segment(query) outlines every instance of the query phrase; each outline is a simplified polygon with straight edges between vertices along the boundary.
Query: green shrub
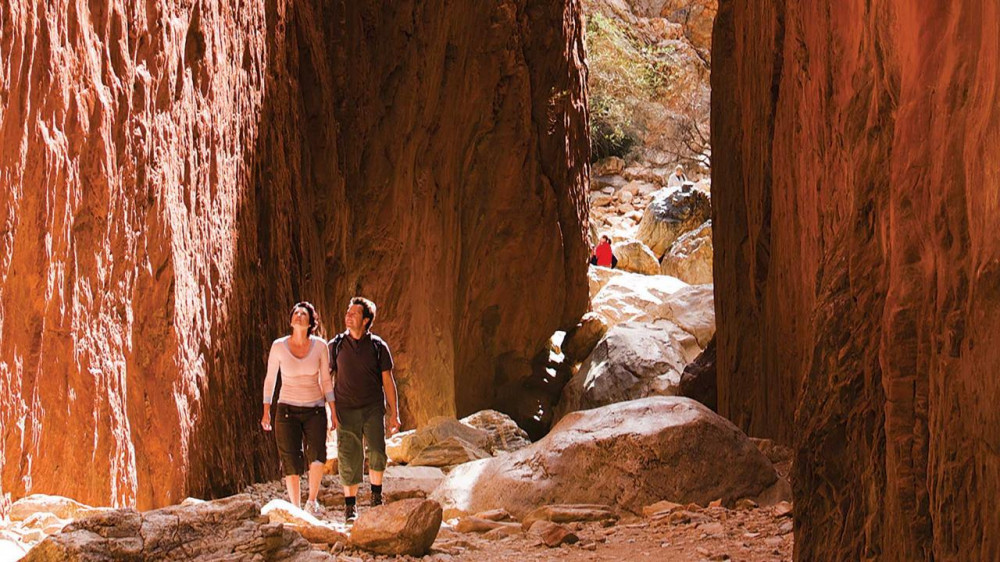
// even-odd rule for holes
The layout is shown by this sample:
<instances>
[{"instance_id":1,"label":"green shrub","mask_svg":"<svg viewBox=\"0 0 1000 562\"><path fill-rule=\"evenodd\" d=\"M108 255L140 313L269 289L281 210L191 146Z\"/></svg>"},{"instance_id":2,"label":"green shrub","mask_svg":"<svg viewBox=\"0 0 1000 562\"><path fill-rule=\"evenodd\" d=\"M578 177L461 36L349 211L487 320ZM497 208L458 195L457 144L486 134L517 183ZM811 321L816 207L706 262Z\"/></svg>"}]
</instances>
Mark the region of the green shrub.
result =
<instances>
[{"instance_id":1,"label":"green shrub","mask_svg":"<svg viewBox=\"0 0 1000 562\"><path fill-rule=\"evenodd\" d=\"M611 156L615 156L625 159L638 143L638 138L632 126L628 108L622 100L595 93L590 99L590 119L589 123L592 149L591 158L592 162Z\"/></svg>"}]
</instances>

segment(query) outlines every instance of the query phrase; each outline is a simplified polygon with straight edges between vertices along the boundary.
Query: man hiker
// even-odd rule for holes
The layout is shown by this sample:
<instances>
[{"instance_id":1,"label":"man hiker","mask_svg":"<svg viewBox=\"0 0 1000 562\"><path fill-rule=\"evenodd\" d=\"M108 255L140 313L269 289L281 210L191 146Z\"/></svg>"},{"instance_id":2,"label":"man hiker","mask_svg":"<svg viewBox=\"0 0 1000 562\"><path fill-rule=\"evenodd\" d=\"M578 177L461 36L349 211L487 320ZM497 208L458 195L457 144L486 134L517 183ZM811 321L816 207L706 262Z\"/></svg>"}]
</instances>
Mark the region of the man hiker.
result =
<instances>
[{"instance_id":1,"label":"man hiker","mask_svg":"<svg viewBox=\"0 0 1000 562\"><path fill-rule=\"evenodd\" d=\"M353 297L345 314L346 331L336 336L329 342L330 366L334 376L334 389L335 405L331 413L337 436L338 452L338 469L345 499L345 519L350 524L357 519L357 491L363 478L364 454L367 453L373 507L382 504L382 481L387 459L385 445L386 430L391 437L401 427L398 412L397 390L392 371L393 363L389 348L382 339L370 331L376 315L376 305L366 298Z\"/></svg>"},{"instance_id":2,"label":"man hiker","mask_svg":"<svg viewBox=\"0 0 1000 562\"><path fill-rule=\"evenodd\" d=\"M683 167L681 165L677 165L673 174L668 177L667 187L681 187L684 183L689 181L687 177L684 173Z\"/></svg>"}]
</instances>

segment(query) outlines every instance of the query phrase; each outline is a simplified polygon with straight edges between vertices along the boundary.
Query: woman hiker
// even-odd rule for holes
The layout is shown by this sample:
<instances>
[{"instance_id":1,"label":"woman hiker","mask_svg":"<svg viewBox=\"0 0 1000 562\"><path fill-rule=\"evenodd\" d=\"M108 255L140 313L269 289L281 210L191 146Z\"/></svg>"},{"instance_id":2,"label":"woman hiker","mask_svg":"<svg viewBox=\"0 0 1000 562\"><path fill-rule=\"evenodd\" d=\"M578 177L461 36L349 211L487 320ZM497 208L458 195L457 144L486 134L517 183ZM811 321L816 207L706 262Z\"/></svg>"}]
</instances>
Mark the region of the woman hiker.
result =
<instances>
[{"instance_id":1,"label":"woman hiker","mask_svg":"<svg viewBox=\"0 0 1000 562\"><path fill-rule=\"evenodd\" d=\"M291 335L274 340L270 350L263 392L263 414L260 424L265 431L271 431L271 403L277 375L280 370L282 383L274 416L274 430L290 502L298 507L300 503L300 476L308 463L309 495L304 509L314 515L320 512L317 498L326 460L327 417L325 403L329 403L332 411L334 398L332 381L330 373L328 349L324 339L313 335L318 322L314 306L307 302L300 302L293 307L290 314Z\"/></svg>"}]
</instances>

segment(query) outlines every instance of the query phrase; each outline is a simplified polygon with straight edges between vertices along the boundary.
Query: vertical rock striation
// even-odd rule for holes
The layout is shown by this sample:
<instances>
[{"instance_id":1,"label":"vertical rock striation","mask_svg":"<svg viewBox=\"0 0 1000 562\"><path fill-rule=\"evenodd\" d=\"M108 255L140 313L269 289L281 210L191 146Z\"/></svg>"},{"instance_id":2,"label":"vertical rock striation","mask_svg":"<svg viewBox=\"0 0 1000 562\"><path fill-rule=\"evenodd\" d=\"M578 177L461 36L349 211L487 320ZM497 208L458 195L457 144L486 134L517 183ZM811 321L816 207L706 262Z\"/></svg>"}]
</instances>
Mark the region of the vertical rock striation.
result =
<instances>
[{"instance_id":1,"label":"vertical rock striation","mask_svg":"<svg viewBox=\"0 0 1000 562\"><path fill-rule=\"evenodd\" d=\"M493 3L272 1L15 2L0 8L0 395L2 493L54 492L90 503L154 507L191 495L218 495L277 472L274 445L256 426L268 342L287 331L287 309L300 298L319 306L327 335L343 328L342 313L349 295L364 293L381 305L375 328L394 348L405 422L493 406L504 365L532 358L555 328L572 326L587 307L584 185L588 158L581 24L577 2L503 1Z\"/></svg>"},{"instance_id":2,"label":"vertical rock striation","mask_svg":"<svg viewBox=\"0 0 1000 562\"><path fill-rule=\"evenodd\" d=\"M997 559L1000 555L1000 515L992 501L1000 491L1000 393L997 308L1000 303L1000 244L994 224L1000 205L1000 178L992 168L1000 154L1000 3L993 0L963 2L881 0L801 3L721 1L713 37L713 194L720 411L752 434L796 442L796 558L801 559Z\"/></svg>"}]
</instances>

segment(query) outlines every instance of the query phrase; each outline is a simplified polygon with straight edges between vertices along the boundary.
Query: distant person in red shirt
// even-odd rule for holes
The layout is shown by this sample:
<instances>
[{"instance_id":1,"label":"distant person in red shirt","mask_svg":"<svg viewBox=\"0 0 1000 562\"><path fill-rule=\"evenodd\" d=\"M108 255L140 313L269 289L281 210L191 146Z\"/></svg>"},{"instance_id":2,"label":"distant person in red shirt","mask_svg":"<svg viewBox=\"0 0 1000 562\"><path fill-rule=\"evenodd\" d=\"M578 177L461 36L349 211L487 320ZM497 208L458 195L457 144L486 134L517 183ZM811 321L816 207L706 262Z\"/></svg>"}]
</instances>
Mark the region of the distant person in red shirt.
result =
<instances>
[{"instance_id":1,"label":"distant person in red shirt","mask_svg":"<svg viewBox=\"0 0 1000 562\"><path fill-rule=\"evenodd\" d=\"M602 235L600 243L596 247L590 261L591 265L613 268L617 266L618 260L614 255L612 250L610 237L606 235Z\"/></svg>"}]
</instances>

